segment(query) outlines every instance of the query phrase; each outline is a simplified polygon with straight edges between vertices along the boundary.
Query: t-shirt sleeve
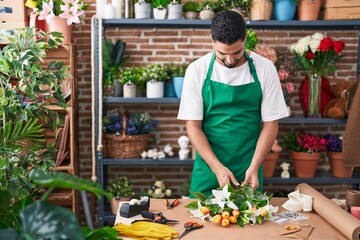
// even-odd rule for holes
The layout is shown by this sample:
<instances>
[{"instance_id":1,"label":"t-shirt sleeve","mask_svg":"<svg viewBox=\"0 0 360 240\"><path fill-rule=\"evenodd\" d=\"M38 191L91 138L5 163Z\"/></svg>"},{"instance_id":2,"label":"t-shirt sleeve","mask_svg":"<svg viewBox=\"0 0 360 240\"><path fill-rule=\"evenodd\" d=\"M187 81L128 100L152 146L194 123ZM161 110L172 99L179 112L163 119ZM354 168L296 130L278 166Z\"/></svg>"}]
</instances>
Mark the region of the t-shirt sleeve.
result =
<instances>
[{"instance_id":1,"label":"t-shirt sleeve","mask_svg":"<svg viewBox=\"0 0 360 240\"><path fill-rule=\"evenodd\" d=\"M203 109L202 86L202 82L204 82L199 79L199 75L194 64L190 64L186 71L183 85L181 98L178 115L177 119L184 120L203 120Z\"/></svg>"},{"instance_id":2,"label":"t-shirt sleeve","mask_svg":"<svg viewBox=\"0 0 360 240\"><path fill-rule=\"evenodd\" d=\"M268 71L264 74L265 78L263 82L264 86L263 87L263 94L261 112L262 119L264 122L277 120L286 117L288 117L288 113L281 86L275 66L269 66Z\"/></svg>"}]
</instances>

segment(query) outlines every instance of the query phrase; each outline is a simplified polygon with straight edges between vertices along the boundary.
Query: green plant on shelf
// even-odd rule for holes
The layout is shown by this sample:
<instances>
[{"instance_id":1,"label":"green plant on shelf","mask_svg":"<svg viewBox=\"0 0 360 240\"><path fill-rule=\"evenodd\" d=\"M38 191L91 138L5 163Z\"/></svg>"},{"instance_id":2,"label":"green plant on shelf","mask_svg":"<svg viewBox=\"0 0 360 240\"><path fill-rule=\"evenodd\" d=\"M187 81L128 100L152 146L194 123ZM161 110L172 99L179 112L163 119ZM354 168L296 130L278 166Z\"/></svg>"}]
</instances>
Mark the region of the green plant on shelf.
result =
<instances>
[{"instance_id":1,"label":"green plant on shelf","mask_svg":"<svg viewBox=\"0 0 360 240\"><path fill-rule=\"evenodd\" d=\"M186 12L199 12L200 10L199 4L197 2L191 1L189 1L185 3L183 7L183 11Z\"/></svg>"},{"instance_id":2,"label":"green plant on shelf","mask_svg":"<svg viewBox=\"0 0 360 240\"><path fill-rule=\"evenodd\" d=\"M110 182L107 188L107 190L113 197L118 198L129 198L133 196L134 196L133 184L131 182L126 176L122 176Z\"/></svg>"}]
</instances>

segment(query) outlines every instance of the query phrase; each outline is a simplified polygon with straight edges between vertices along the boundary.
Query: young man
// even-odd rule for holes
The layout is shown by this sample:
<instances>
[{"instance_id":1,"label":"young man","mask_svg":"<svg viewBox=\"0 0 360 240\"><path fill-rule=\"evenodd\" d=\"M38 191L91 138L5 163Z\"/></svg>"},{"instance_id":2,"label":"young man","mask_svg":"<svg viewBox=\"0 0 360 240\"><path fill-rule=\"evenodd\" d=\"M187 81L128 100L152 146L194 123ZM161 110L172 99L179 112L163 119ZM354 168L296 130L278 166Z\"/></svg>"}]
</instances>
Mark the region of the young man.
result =
<instances>
[{"instance_id":1,"label":"young man","mask_svg":"<svg viewBox=\"0 0 360 240\"><path fill-rule=\"evenodd\" d=\"M213 52L209 53L190 64L186 72L180 106L178 115L178 119L186 120L187 133L197 153L196 160L194 164L191 182L191 191L203 193L210 196L212 190L227 184L240 185L250 184L252 188L262 190L262 171L261 164L268 153L277 136L278 128L278 119L288 116L286 107L276 69L274 65L267 59L245 49L246 30L245 23L241 15L233 11L224 11L217 14L212 21L211 30L211 35L213 42Z\"/></svg>"}]
</instances>

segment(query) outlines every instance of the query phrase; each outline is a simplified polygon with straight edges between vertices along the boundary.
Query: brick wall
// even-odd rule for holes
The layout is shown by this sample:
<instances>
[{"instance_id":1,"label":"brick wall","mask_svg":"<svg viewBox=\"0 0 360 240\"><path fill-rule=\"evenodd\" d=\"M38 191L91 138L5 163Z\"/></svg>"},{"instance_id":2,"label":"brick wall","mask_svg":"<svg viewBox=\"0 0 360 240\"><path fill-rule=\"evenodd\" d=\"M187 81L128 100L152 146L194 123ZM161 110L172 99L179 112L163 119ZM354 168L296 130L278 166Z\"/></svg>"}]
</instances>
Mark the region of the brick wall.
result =
<instances>
[{"instance_id":1,"label":"brick wall","mask_svg":"<svg viewBox=\"0 0 360 240\"><path fill-rule=\"evenodd\" d=\"M130 55L128 65L142 65L154 62L189 62L203 55L212 49L208 30L190 29L162 29L148 28L126 29L112 28L107 31L107 37L114 40L120 38L127 43L126 55ZM80 177L91 178L91 40L91 17L95 12L95 0L84 0L92 6L86 12L85 24L73 26L73 40L77 50L77 71L79 114L79 161ZM112 167L109 173L109 178L114 178L121 175L127 175L134 183L137 191L146 190L156 178L167 179L167 185L179 194L180 183L190 178L192 168L188 166L149 166L132 167ZM177 148L177 138L185 133L185 128L183 122L176 120L178 104L160 105L131 105L118 106L121 110L125 109L133 111L148 111L152 117L160 120L160 124L157 130L153 135L160 139L159 144L152 143L153 146L160 147L169 142ZM344 79L355 80L356 72L358 37L357 31L348 30L344 31L339 31L326 32L331 37L344 40L346 44L344 52L345 57L336 64L337 71L333 76L329 76L330 82L334 83L337 79ZM284 31L256 30L260 41L281 50L285 50L300 38L316 31L288 30ZM289 131L305 129L309 132L324 133L335 131L341 133L345 126L305 125L281 125L279 135L280 142L284 133ZM353 187L348 185L318 185L317 189L329 197L344 197L345 190ZM295 185L278 185L271 184L264 187L268 192L281 191L290 191L294 190ZM303 116L297 96L292 99L291 107L293 116ZM298 87L304 77L304 71L298 71L292 80ZM329 171L328 161L323 159L320 163L319 171ZM282 152L280 161L289 161L288 153Z\"/></svg>"}]
</instances>

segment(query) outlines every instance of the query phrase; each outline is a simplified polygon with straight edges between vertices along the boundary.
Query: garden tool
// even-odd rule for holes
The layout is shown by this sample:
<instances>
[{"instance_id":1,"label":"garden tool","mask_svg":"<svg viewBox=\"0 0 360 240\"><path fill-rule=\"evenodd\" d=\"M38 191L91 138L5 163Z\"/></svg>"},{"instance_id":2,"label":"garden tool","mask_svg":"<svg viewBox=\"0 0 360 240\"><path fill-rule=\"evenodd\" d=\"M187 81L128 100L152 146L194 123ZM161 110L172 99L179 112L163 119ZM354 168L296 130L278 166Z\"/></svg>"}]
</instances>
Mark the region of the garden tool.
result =
<instances>
[{"instance_id":1,"label":"garden tool","mask_svg":"<svg viewBox=\"0 0 360 240\"><path fill-rule=\"evenodd\" d=\"M131 223L140 222L151 222L165 224L171 223L169 224L178 223L178 221L176 220L170 220L164 217L162 213L161 212L157 213L156 214L148 211L141 211L141 216L147 219L141 220L136 220ZM147 220L148 219L150 220Z\"/></svg>"}]
</instances>

